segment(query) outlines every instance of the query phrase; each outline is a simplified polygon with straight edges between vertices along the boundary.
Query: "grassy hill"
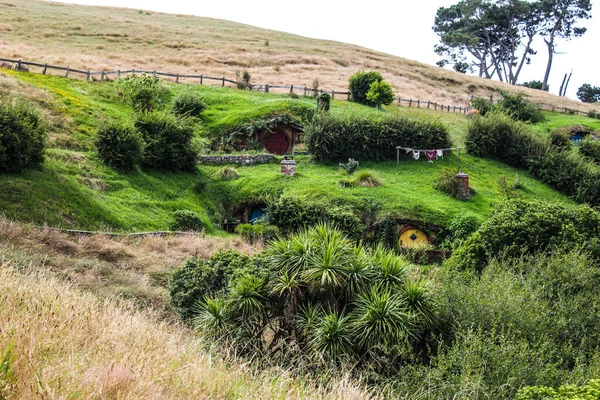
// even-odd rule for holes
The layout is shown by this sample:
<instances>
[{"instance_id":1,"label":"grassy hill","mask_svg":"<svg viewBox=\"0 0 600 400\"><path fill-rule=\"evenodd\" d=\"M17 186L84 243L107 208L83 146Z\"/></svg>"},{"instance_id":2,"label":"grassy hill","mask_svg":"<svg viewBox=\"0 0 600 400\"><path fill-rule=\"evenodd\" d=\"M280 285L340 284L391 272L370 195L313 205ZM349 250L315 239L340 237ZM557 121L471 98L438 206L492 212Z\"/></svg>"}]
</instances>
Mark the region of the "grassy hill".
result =
<instances>
[{"instance_id":1,"label":"grassy hill","mask_svg":"<svg viewBox=\"0 0 600 400\"><path fill-rule=\"evenodd\" d=\"M366 198L380 203L382 213L396 213L444 225L456 214L466 212L474 214L483 221L495 205L503 200L497 181L504 176L510 181L518 179L524 184L520 194L525 198L543 198L549 201L572 203L562 195L533 179L525 172L510 168L500 163L463 154L461 168L470 174L475 195L470 202L460 202L433 189L433 180L444 169L456 169L457 154L447 155L443 160L430 164L423 161L403 161L399 167L394 162L380 163L362 163L360 168L376 170L384 182L383 187L342 189L337 185L341 178L337 165L314 164L309 157L298 157L298 175L292 179L280 176L278 164L270 164L239 168L241 179L229 182L216 178L217 167L201 166L193 173L147 171L124 174L103 165L96 155L93 146L96 128L105 121L112 119L130 119L133 114L131 108L123 103L117 92L115 82L89 82L31 73L0 72L0 86L4 92L25 98L36 103L48 119L50 126L49 147L44 165L19 175L1 175L0 181L5 189L0 194L0 210L6 217L42 225L100 230L132 231L169 229L174 211L186 208L200 213L210 232L216 232L223 216L223 206L235 206L282 194L301 194L327 198L361 207ZM300 114L315 107L314 98L295 98L284 95L256 93L227 88L193 86L209 104L197 133L198 142L205 143L218 133L282 110ZM463 145L467 120L463 115L422 109L399 108L391 106L385 112L429 119L440 119L448 125L453 142L459 146ZM332 112L342 114L376 114L374 109L345 101L333 101ZM170 84L173 94L183 89L182 85ZM196 189L198 182L204 182L201 190Z\"/></svg>"},{"instance_id":2,"label":"grassy hill","mask_svg":"<svg viewBox=\"0 0 600 400\"><path fill-rule=\"evenodd\" d=\"M464 107L468 94L488 97L497 88L515 90L512 86L466 75L360 47L332 41L317 40L226 21L192 16L143 12L139 10L68 5L36 0L7 0L0 4L2 19L0 26L0 57L40 62L87 70L112 70L133 68L178 73L189 73L234 78L236 68L245 68L251 73L253 82L260 83L311 86L314 80L318 79L322 88L346 91L348 76L359 70L379 70L398 94L405 98L421 99ZM535 90L520 88L534 101L587 111L588 105Z\"/></svg>"}]
</instances>

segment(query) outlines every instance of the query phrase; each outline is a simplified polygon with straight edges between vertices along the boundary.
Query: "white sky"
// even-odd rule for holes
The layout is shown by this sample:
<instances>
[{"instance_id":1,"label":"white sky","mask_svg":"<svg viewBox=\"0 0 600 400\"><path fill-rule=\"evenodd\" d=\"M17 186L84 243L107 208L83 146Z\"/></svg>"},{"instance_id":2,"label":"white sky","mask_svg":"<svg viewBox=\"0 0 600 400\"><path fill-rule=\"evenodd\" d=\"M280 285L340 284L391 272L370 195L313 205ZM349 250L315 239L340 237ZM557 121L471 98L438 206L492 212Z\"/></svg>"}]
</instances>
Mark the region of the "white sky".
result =
<instances>
[{"instance_id":1,"label":"white sky","mask_svg":"<svg viewBox=\"0 0 600 400\"><path fill-rule=\"evenodd\" d=\"M420 0L416 1L398 0L343 1L335 0L306 0L295 2L280 0L232 0L210 1L175 0L58 0L67 3L123 7L181 14L188 14L223 19L314 38L334 40L357 45L433 65L440 58L432 51L438 37L431 29L437 9L455 4L459 0ZM573 100L578 87L585 82L600 87L600 77L598 73L600 30L598 22L593 18L582 23L589 29L584 36L570 41L558 41L557 51L567 53L555 55L549 83L551 93L557 94L564 74L574 70L567 95ZM547 50L541 39L533 46L539 52L532 60L532 64L524 67L519 81L542 80L547 62ZM600 0L592 0L594 16L600 6Z\"/></svg>"}]
</instances>

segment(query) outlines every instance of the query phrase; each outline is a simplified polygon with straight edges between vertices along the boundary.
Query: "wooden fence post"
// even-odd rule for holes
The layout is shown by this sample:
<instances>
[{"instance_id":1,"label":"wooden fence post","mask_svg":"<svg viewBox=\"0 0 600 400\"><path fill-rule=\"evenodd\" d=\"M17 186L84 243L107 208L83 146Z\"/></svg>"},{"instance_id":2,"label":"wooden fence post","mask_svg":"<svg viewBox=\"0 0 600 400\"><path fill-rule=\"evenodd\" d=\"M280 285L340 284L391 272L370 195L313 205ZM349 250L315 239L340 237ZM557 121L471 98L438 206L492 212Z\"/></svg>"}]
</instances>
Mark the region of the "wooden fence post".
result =
<instances>
[{"instance_id":1,"label":"wooden fence post","mask_svg":"<svg viewBox=\"0 0 600 400\"><path fill-rule=\"evenodd\" d=\"M201 75L200 78L200 85L203 85L203 75Z\"/></svg>"},{"instance_id":2,"label":"wooden fence post","mask_svg":"<svg viewBox=\"0 0 600 400\"><path fill-rule=\"evenodd\" d=\"M431 108L430 107L430 103L431 103L428 99L427 104L427 109Z\"/></svg>"},{"instance_id":3,"label":"wooden fence post","mask_svg":"<svg viewBox=\"0 0 600 400\"><path fill-rule=\"evenodd\" d=\"M290 94L294 93L293 92L294 87L293 83L290 87Z\"/></svg>"},{"instance_id":4,"label":"wooden fence post","mask_svg":"<svg viewBox=\"0 0 600 400\"><path fill-rule=\"evenodd\" d=\"M105 73L104 71L101 71L101 81L104 81Z\"/></svg>"},{"instance_id":5,"label":"wooden fence post","mask_svg":"<svg viewBox=\"0 0 600 400\"><path fill-rule=\"evenodd\" d=\"M351 93L349 90L347 93L347 101L350 101L351 99Z\"/></svg>"},{"instance_id":6,"label":"wooden fence post","mask_svg":"<svg viewBox=\"0 0 600 400\"><path fill-rule=\"evenodd\" d=\"M420 108L420 100L417 100L417 108Z\"/></svg>"},{"instance_id":7,"label":"wooden fence post","mask_svg":"<svg viewBox=\"0 0 600 400\"><path fill-rule=\"evenodd\" d=\"M268 93L269 91L269 85L267 84L265 84L265 93Z\"/></svg>"},{"instance_id":8,"label":"wooden fence post","mask_svg":"<svg viewBox=\"0 0 600 400\"><path fill-rule=\"evenodd\" d=\"M44 65L43 74L45 75L47 71L47 64Z\"/></svg>"},{"instance_id":9,"label":"wooden fence post","mask_svg":"<svg viewBox=\"0 0 600 400\"><path fill-rule=\"evenodd\" d=\"M20 71L21 69L21 62L23 61L19 60L18 59L17 67L17 71Z\"/></svg>"},{"instance_id":10,"label":"wooden fence post","mask_svg":"<svg viewBox=\"0 0 600 400\"><path fill-rule=\"evenodd\" d=\"M179 79L180 75L178 72L176 78L176 83L179 83Z\"/></svg>"},{"instance_id":11,"label":"wooden fence post","mask_svg":"<svg viewBox=\"0 0 600 400\"><path fill-rule=\"evenodd\" d=\"M438 106L437 102L435 103L434 104L434 110L437 110L437 106Z\"/></svg>"},{"instance_id":12,"label":"wooden fence post","mask_svg":"<svg viewBox=\"0 0 600 400\"><path fill-rule=\"evenodd\" d=\"M334 99L335 93L335 92L333 89L332 92L331 99Z\"/></svg>"},{"instance_id":13,"label":"wooden fence post","mask_svg":"<svg viewBox=\"0 0 600 400\"><path fill-rule=\"evenodd\" d=\"M69 72L69 67L66 68L65 78L68 78Z\"/></svg>"},{"instance_id":14,"label":"wooden fence post","mask_svg":"<svg viewBox=\"0 0 600 400\"><path fill-rule=\"evenodd\" d=\"M222 80L222 87L226 86L225 85L225 77L223 77Z\"/></svg>"},{"instance_id":15,"label":"wooden fence post","mask_svg":"<svg viewBox=\"0 0 600 400\"><path fill-rule=\"evenodd\" d=\"M304 97L308 96L307 95L307 88L305 85L304 90Z\"/></svg>"},{"instance_id":16,"label":"wooden fence post","mask_svg":"<svg viewBox=\"0 0 600 400\"><path fill-rule=\"evenodd\" d=\"M409 108L413 107L412 106L412 99L409 99Z\"/></svg>"},{"instance_id":17,"label":"wooden fence post","mask_svg":"<svg viewBox=\"0 0 600 400\"><path fill-rule=\"evenodd\" d=\"M87 71L87 81L90 81L91 77L91 72L89 71Z\"/></svg>"},{"instance_id":18,"label":"wooden fence post","mask_svg":"<svg viewBox=\"0 0 600 400\"><path fill-rule=\"evenodd\" d=\"M117 78L120 78L121 74L121 71L119 70L117 70Z\"/></svg>"}]
</instances>

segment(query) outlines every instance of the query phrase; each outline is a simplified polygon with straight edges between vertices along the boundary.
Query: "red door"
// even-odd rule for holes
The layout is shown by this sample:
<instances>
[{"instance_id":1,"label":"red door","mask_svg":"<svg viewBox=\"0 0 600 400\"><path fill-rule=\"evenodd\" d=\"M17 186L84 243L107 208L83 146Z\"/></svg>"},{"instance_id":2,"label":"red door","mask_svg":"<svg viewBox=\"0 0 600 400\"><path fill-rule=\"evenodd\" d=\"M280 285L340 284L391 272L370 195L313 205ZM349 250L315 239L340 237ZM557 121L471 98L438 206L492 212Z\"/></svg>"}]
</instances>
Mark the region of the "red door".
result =
<instances>
[{"instance_id":1,"label":"red door","mask_svg":"<svg viewBox=\"0 0 600 400\"><path fill-rule=\"evenodd\" d=\"M264 146L269 153L276 154L280 154L278 155L284 154L288 152L289 144L289 140L287 136L280 131L276 131L268 135L264 140Z\"/></svg>"}]
</instances>

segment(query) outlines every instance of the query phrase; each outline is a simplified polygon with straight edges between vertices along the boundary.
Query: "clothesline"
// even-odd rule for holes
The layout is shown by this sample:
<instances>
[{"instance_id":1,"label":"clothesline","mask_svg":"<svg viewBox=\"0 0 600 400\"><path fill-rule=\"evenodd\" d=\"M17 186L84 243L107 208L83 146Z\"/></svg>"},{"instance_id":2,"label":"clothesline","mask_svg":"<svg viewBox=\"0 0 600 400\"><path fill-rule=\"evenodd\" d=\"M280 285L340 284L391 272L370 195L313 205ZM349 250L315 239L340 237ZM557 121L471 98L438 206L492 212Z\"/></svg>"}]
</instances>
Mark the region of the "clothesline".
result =
<instances>
[{"instance_id":1,"label":"clothesline","mask_svg":"<svg viewBox=\"0 0 600 400\"><path fill-rule=\"evenodd\" d=\"M462 149L459 147L448 148L438 149L417 149L399 146L396 146L396 149L400 150L411 151L417 151L422 152L434 150L446 151L453 150Z\"/></svg>"}]
</instances>

